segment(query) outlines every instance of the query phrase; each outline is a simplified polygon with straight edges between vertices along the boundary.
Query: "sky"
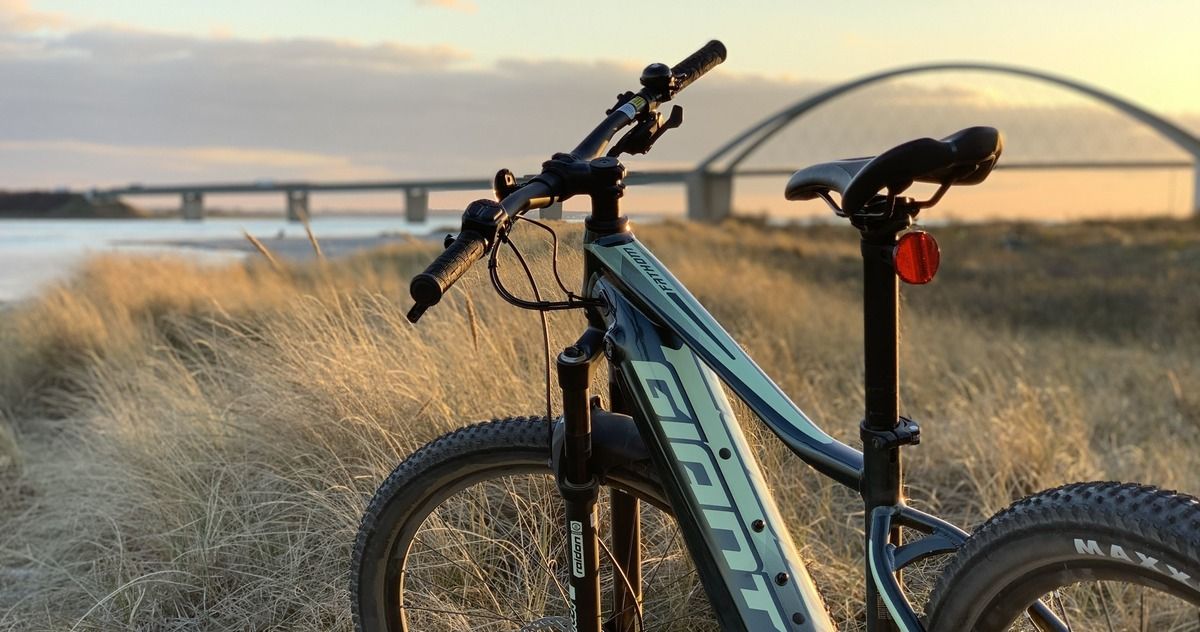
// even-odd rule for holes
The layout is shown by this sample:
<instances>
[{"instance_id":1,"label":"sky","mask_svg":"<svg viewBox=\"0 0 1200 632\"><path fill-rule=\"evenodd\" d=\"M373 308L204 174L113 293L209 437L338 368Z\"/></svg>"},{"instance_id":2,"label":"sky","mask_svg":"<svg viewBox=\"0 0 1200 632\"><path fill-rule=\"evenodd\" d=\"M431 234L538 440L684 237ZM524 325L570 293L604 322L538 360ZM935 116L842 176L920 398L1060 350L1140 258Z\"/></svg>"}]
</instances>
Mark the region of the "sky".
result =
<instances>
[{"instance_id":1,"label":"sky","mask_svg":"<svg viewBox=\"0 0 1200 632\"><path fill-rule=\"evenodd\" d=\"M650 157L630 159L630 166L688 166L748 125L810 93L853 77L900 65L947 60L989 61L1039 69L1101 87L1200 133L1200 2L887 2L609 2L452 0L273 1L0 0L0 189L107 186L116 184L269 179L353 179L487 176L502 165L520 173L532 171L549 153L572 146L649 61L676 62L708 39L719 38L729 47L729 62L681 95L686 124L663 140ZM1137 126L1070 94L996 76L973 75L885 83L833 106L764 147L761 161L798 167L810 161L878 151L909 136L947 134L967 124L1003 121L1013 159L1115 158L1132 151L1151 159L1178 159L1180 154ZM1122 195L1150 210L1188 198L1190 173L1131 174ZM782 183L739 184L739 208L774 210ZM1046 176L1007 176L987 204L998 209L1022 199L1020 183L1046 191ZM1086 174L1064 174L1055 180L1073 182L1075 204L1097 209L1117 194L1083 183ZM681 193L659 191L644 196L648 205L679 206ZM1144 204L1137 191L1155 189L1154 200ZM336 204L386 204L377 199Z\"/></svg>"}]
</instances>

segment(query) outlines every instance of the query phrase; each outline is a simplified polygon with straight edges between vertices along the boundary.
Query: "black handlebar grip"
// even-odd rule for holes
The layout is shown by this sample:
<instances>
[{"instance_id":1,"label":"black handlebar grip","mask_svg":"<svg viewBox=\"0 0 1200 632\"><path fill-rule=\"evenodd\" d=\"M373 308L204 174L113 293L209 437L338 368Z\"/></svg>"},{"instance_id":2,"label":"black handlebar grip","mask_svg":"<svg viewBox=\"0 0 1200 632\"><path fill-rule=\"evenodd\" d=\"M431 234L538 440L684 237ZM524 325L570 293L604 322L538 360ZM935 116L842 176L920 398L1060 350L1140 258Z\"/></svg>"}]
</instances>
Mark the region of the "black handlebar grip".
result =
<instances>
[{"instance_id":1,"label":"black handlebar grip","mask_svg":"<svg viewBox=\"0 0 1200 632\"><path fill-rule=\"evenodd\" d=\"M713 68L726 60L727 54L726 47L718 40L712 40L684 60L672 67L671 72L676 78L676 92L686 87Z\"/></svg>"},{"instance_id":2,"label":"black handlebar grip","mask_svg":"<svg viewBox=\"0 0 1200 632\"><path fill-rule=\"evenodd\" d=\"M487 245L487 237L473 231L466 231L460 233L450 246L439 255L435 261L428 266L426 270L413 278L410 285L410 294L417 306L425 308L437 304L448 289L470 268L472 264L483 256Z\"/></svg>"}]
</instances>

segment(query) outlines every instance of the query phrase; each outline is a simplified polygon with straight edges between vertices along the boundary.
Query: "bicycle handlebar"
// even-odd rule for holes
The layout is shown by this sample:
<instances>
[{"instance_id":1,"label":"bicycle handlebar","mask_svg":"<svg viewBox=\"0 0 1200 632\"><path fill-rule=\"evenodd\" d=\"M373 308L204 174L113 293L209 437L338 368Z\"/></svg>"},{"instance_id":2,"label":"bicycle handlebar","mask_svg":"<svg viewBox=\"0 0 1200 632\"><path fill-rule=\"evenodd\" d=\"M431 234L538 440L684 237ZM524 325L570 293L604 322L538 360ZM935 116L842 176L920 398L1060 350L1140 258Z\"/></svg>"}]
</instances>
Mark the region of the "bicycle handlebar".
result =
<instances>
[{"instance_id":1,"label":"bicycle handlebar","mask_svg":"<svg viewBox=\"0 0 1200 632\"><path fill-rule=\"evenodd\" d=\"M500 203L505 212L510 217L524 212L533 208L540 208L550 205L553 201L554 193L551 186L541 180L532 180L513 193L505 197Z\"/></svg>"},{"instance_id":2,"label":"bicycle handlebar","mask_svg":"<svg viewBox=\"0 0 1200 632\"><path fill-rule=\"evenodd\" d=\"M456 239L428 266L426 270L412 279L410 287L410 293L416 305L422 307L421 312L438 303L444 294L473 263L484 255L488 244L485 237L473 231L460 233Z\"/></svg>"},{"instance_id":3,"label":"bicycle handlebar","mask_svg":"<svg viewBox=\"0 0 1200 632\"><path fill-rule=\"evenodd\" d=\"M496 245L497 238L510 218L533 208L548 206L557 198L568 197L571 193L558 190L562 188L560 178L544 171L541 175L522 186L498 203L490 200L478 200L469 204L463 215L463 223L459 235L423 272L412 279L409 292L415 304L408 313L408 320L415 323L428 308L438 303L446 292L472 265ZM591 160L599 156L613 136L643 113L668 100L726 59L726 48L720 41L713 40L670 69L671 79L666 90L652 90L648 84L638 94L615 109L574 148L573 156L578 159Z\"/></svg>"},{"instance_id":4,"label":"bicycle handlebar","mask_svg":"<svg viewBox=\"0 0 1200 632\"><path fill-rule=\"evenodd\" d=\"M413 278L410 285L410 294L415 304L406 317L414 324L428 308L438 303L449 288L479 259L496 243L500 230L507 215L500 203L484 199L470 203L464 212L462 228L459 234L433 262L424 271Z\"/></svg>"},{"instance_id":5,"label":"bicycle handlebar","mask_svg":"<svg viewBox=\"0 0 1200 632\"><path fill-rule=\"evenodd\" d=\"M463 227L446 249L421 273L413 277L410 284L410 295L415 303L406 316L414 324L431 307L439 302L446 292L477 260L481 259L496 242L499 231L508 218L523 212L541 202L550 203L550 186L538 181L530 183L506 197L501 204L485 199L472 202L463 214Z\"/></svg>"},{"instance_id":6,"label":"bicycle handlebar","mask_svg":"<svg viewBox=\"0 0 1200 632\"><path fill-rule=\"evenodd\" d=\"M725 61L727 56L727 50L723 43L717 40L711 40L693 54L671 68L671 72L676 78L675 92L682 90L716 66Z\"/></svg>"}]
</instances>

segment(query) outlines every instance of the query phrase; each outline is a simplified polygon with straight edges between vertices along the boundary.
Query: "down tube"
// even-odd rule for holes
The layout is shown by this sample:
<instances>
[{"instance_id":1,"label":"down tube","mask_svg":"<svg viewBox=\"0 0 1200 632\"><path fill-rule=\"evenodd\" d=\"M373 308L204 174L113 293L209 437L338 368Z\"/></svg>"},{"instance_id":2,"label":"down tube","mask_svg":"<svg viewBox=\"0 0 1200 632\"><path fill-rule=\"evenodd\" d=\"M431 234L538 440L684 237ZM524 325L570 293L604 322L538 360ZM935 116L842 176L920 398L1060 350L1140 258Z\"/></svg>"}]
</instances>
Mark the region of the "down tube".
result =
<instances>
[{"instance_id":1,"label":"down tube","mask_svg":"<svg viewBox=\"0 0 1200 632\"><path fill-rule=\"evenodd\" d=\"M609 270L624 294L649 315L663 323L702 359L763 421L782 441L806 462L822 473L853 489L858 490L862 468L862 454L828 435L804 414L666 268L630 234L624 233L595 240L586 246L587 252L601 268Z\"/></svg>"},{"instance_id":2,"label":"down tube","mask_svg":"<svg viewBox=\"0 0 1200 632\"><path fill-rule=\"evenodd\" d=\"M654 456L682 532L723 630L828 632L835 629L783 522L716 375L685 345L679 343L628 302L603 280L596 284L610 298L609 352L633 398L639 430Z\"/></svg>"}]
</instances>

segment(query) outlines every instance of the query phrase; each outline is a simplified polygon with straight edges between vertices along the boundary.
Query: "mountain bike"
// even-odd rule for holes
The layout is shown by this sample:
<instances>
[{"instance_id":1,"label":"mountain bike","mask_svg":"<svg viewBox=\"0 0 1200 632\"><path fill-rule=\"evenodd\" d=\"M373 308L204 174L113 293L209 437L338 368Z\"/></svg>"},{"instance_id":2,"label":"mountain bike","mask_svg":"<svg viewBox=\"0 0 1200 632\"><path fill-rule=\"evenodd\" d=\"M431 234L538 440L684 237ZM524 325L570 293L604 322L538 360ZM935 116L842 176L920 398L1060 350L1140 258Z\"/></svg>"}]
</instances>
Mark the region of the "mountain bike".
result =
<instances>
[{"instance_id":1,"label":"mountain bike","mask_svg":"<svg viewBox=\"0 0 1200 632\"><path fill-rule=\"evenodd\" d=\"M497 200L479 200L466 207L458 235L411 285L414 324L477 261L487 256L492 283L503 298L520 307L541 312L579 308L587 319L584 334L556 356L562 415L499 419L454 431L422 447L397 466L368 504L354 548L350 591L357 630L564 630L624 632L655 630L827 631L835 627L770 493L723 387L727 387L803 462L862 497L866 631L1200 629L1200 502L1189 496L1144 486L1106 482L1077 483L1034 494L993 516L972 534L905 503L901 451L921 441L920 425L900 415L898 391L898 300L900 283L932 280L940 261L935 240L912 225L919 212L936 204L951 186L983 183L1001 155L1002 135L990 127L969 128L942 139L919 138L872 157L818 164L794 173L785 189L788 200L821 199L860 232L864 291L865 415L860 424L861 450L837 441L810 420L634 235L620 209L627 174L618 156L645 152L683 117L678 105L666 117L657 109L725 59L725 47L714 40L674 67L653 63L641 74L641 90L620 95L606 118L570 152L554 154L538 175L519 181L505 169L493 180ZM576 195L588 195L592 210L584 222L582 291L575 293L558 279L565 300L517 298L497 273L499 250L508 245L529 271L509 235L520 219L547 228L524 214ZM948 559L921 616L907 598L902 569L939 555ZM608 374L607 404L589 391L603 356ZM904 195L915 181L938 185L935 194L922 201Z\"/></svg>"}]
</instances>

